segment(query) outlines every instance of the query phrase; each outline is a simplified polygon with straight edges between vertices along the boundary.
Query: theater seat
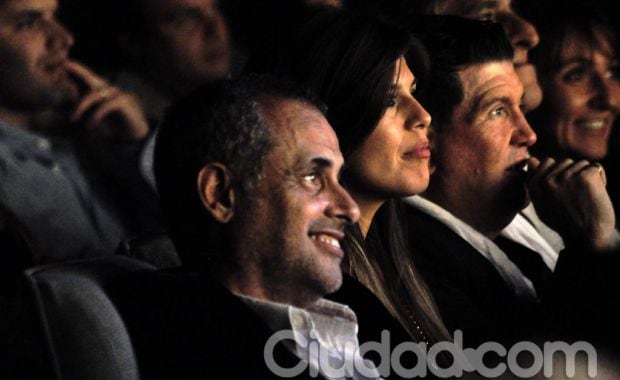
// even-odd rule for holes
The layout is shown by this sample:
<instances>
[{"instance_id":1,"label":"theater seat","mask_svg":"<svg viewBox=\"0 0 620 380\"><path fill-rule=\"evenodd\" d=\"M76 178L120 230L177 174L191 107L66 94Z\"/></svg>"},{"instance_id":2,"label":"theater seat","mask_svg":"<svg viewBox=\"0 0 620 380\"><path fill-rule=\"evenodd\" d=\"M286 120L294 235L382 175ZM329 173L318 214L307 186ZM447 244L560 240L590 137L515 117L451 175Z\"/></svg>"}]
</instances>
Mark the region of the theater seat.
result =
<instances>
[{"instance_id":1,"label":"theater seat","mask_svg":"<svg viewBox=\"0 0 620 380\"><path fill-rule=\"evenodd\" d=\"M25 272L32 294L37 312L42 325L56 380L139 380L139 375L135 355L125 325L111 299L122 291L122 279L138 271L155 270L152 265L129 258L117 256L112 256L104 258L92 259L37 267L30 269Z\"/></svg>"},{"instance_id":2,"label":"theater seat","mask_svg":"<svg viewBox=\"0 0 620 380\"><path fill-rule=\"evenodd\" d=\"M181 261L173 242L167 233L156 233L146 234L126 239L122 242L118 249L117 254L128 257L134 258L151 264L160 269L177 268L181 266Z\"/></svg>"}]
</instances>

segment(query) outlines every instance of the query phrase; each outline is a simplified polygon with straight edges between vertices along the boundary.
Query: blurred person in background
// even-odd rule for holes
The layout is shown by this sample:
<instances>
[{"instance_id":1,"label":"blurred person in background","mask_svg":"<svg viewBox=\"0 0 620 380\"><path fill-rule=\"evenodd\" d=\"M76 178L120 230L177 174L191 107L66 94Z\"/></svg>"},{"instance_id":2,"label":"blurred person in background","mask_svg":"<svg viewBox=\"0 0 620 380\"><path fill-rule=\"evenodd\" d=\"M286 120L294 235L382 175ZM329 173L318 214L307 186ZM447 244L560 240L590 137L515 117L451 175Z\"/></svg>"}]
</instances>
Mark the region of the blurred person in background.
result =
<instances>
[{"instance_id":1,"label":"blurred person in background","mask_svg":"<svg viewBox=\"0 0 620 380\"><path fill-rule=\"evenodd\" d=\"M157 210L157 205L142 201L143 185L137 176L138 151L148 132L147 122L137 101L134 97L111 85L88 68L68 57L75 38L56 19L57 0L2 0L0 4L0 139L0 202L24 227L34 246L40 249L38 257L44 261L113 253L122 239L128 235L141 232L152 221L145 221L144 210ZM59 116L51 123L41 124L36 121L39 115L50 111Z\"/></svg>"},{"instance_id":2,"label":"blurred person in background","mask_svg":"<svg viewBox=\"0 0 620 380\"><path fill-rule=\"evenodd\" d=\"M221 13L216 0L131 0L117 3L120 24L118 33L119 43L125 62L116 79L118 85L137 94L142 103L154 127L161 119L164 109L176 98L184 95L201 84L227 77L230 69L231 49L227 22Z\"/></svg>"},{"instance_id":3,"label":"blurred person in background","mask_svg":"<svg viewBox=\"0 0 620 380\"><path fill-rule=\"evenodd\" d=\"M578 160L604 161L610 193L615 207L620 203L618 192L618 142L610 140L620 107L620 79L618 70L617 41L615 30L601 9L592 4L569 2L560 7L546 0L532 12L541 36L541 44L533 51L532 60L536 66L544 96L541 107L528 116L539 136L539 141L532 149L537 155Z\"/></svg>"},{"instance_id":4,"label":"blurred person in background","mask_svg":"<svg viewBox=\"0 0 620 380\"><path fill-rule=\"evenodd\" d=\"M547 2L546 6L538 7L536 14L540 16L538 27L542 41L532 54L532 60L537 69L544 97L540 108L529 117L539 136L538 142L533 149L538 155L562 158L584 159L598 162L607 156L609 148L609 138L620 107L620 84L618 60L616 52L616 39L613 29L600 11L588 5L571 2L558 7Z\"/></svg>"}]
</instances>

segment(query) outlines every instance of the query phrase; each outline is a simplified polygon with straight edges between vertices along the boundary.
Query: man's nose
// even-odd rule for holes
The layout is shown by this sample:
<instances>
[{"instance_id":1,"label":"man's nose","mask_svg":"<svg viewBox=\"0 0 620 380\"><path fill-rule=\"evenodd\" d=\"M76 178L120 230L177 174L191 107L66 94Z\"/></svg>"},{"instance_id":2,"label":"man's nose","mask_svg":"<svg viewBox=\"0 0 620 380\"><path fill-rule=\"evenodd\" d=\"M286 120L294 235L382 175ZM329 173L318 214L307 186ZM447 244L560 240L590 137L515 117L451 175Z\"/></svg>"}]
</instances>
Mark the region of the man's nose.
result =
<instances>
[{"instance_id":1,"label":"man's nose","mask_svg":"<svg viewBox=\"0 0 620 380\"><path fill-rule=\"evenodd\" d=\"M538 32L532 24L518 15L512 12L510 12L498 17L498 21L503 27L515 50L521 49L530 50L539 44L540 38Z\"/></svg>"},{"instance_id":2,"label":"man's nose","mask_svg":"<svg viewBox=\"0 0 620 380\"><path fill-rule=\"evenodd\" d=\"M48 38L47 43L49 48L54 49L68 49L72 47L74 43L74 37L59 21L55 20L50 20L48 23Z\"/></svg>"},{"instance_id":3,"label":"man's nose","mask_svg":"<svg viewBox=\"0 0 620 380\"><path fill-rule=\"evenodd\" d=\"M228 40L228 28L227 23L222 13L217 9L211 9L203 15L203 30L204 34L207 39L217 38L226 41Z\"/></svg>"},{"instance_id":4,"label":"man's nose","mask_svg":"<svg viewBox=\"0 0 620 380\"><path fill-rule=\"evenodd\" d=\"M357 204L346 190L337 182L332 188L330 196L330 201L326 211L328 216L342 220L348 224L352 224L357 223L360 217L360 210Z\"/></svg>"},{"instance_id":5,"label":"man's nose","mask_svg":"<svg viewBox=\"0 0 620 380\"><path fill-rule=\"evenodd\" d=\"M536 134L525 118L521 112L520 115L517 115L515 130L512 136L511 143L513 145L529 147L535 144L537 140L537 136Z\"/></svg>"}]
</instances>

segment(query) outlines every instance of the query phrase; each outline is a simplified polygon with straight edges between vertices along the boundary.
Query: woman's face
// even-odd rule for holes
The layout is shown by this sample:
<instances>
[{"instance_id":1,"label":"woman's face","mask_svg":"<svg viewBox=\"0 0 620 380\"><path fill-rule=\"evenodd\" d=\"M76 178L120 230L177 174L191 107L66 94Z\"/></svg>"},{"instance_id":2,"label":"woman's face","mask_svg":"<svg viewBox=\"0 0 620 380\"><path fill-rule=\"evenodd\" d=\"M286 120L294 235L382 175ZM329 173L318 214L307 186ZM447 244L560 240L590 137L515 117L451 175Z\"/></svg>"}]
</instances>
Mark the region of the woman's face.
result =
<instances>
[{"instance_id":1,"label":"woman's face","mask_svg":"<svg viewBox=\"0 0 620 380\"><path fill-rule=\"evenodd\" d=\"M607 156L609 135L620 106L620 83L616 72L618 63L613 49L601 33L595 33L598 43L593 46L577 35L573 34L565 41L561 53L561 65L543 78L544 100L547 105L545 110L550 112L550 124L541 126L541 137L553 139L552 145L556 146L562 154L592 160L599 160Z\"/></svg>"},{"instance_id":2,"label":"woman's face","mask_svg":"<svg viewBox=\"0 0 620 380\"><path fill-rule=\"evenodd\" d=\"M369 200L385 200L390 198L407 196L423 192L429 184L429 164L430 154L428 133L431 117L413 96L416 79L402 57L396 61L392 93L388 106L378 124L370 135L348 158L347 164L355 179L355 186L349 190L357 197L362 196Z\"/></svg>"}]
</instances>

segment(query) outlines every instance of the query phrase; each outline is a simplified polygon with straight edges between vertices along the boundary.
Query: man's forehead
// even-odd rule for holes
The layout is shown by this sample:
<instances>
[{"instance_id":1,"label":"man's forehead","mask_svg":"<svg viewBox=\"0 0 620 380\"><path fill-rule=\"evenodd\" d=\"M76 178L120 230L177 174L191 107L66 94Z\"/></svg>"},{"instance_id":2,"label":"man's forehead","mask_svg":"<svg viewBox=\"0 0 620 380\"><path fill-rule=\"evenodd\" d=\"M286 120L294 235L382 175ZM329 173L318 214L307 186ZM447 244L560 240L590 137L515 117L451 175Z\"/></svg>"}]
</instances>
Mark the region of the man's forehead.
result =
<instances>
[{"instance_id":1,"label":"man's forehead","mask_svg":"<svg viewBox=\"0 0 620 380\"><path fill-rule=\"evenodd\" d=\"M488 106L498 102L510 107L519 107L523 94L523 87L514 69L512 62L508 61L496 61L494 62L473 65L459 72L459 76L463 87L463 99L459 106L455 109L455 117L459 118L463 118L469 122L473 122L479 113L484 111Z\"/></svg>"},{"instance_id":2,"label":"man's forehead","mask_svg":"<svg viewBox=\"0 0 620 380\"><path fill-rule=\"evenodd\" d=\"M303 139L306 134L308 138L318 135L323 135L326 141L332 141L336 138L333 130L322 113L314 106L308 103L302 101L289 99L278 99L266 107L270 109L269 113L274 122L270 124L279 130L279 132L288 132L297 137Z\"/></svg>"},{"instance_id":3,"label":"man's forehead","mask_svg":"<svg viewBox=\"0 0 620 380\"><path fill-rule=\"evenodd\" d=\"M272 128L281 129L285 131L294 131L307 129L305 125L316 125L321 128L325 118L316 107L304 101L300 100L275 96L266 96L258 99L258 109L263 116L268 119L267 125Z\"/></svg>"},{"instance_id":4,"label":"man's forehead","mask_svg":"<svg viewBox=\"0 0 620 380\"><path fill-rule=\"evenodd\" d=\"M291 152L295 151L305 155L322 154L335 158L341 155L335 133L323 114L314 106L303 101L288 99L272 99L266 102L261 102L259 108L263 114L267 118L266 123L273 131L281 147Z\"/></svg>"},{"instance_id":5,"label":"man's forehead","mask_svg":"<svg viewBox=\"0 0 620 380\"><path fill-rule=\"evenodd\" d=\"M212 7L216 4L215 0L143 0L143 4L145 4L150 11L160 16L166 13L186 9Z\"/></svg>"},{"instance_id":6,"label":"man's forehead","mask_svg":"<svg viewBox=\"0 0 620 380\"><path fill-rule=\"evenodd\" d=\"M469 16L485 9L511 8L511 0L437 0L435 8L435 13L444 14L448 14L465 16Z\"/></svg>"},{"instance_id":7,"label":"man's forehead","mask_svg":"<svg viewBox=\"0 0 620 380\"><path fill-rule=\"evenodd\" d=\"M50 11L54 12L58 8L58 4L57 0L0 0L0 12L4 14L17 14L23 12L35 11L40 12L45 12Z\"/></svg>"},{"instance_id":8,"label":"man's forehead","mask_svg":"<svg viewBox=\"0 0 620 380\"><path fill-rule=\"evenodd\" d=\"M463 86L464 94L466 96L488 91L493 88L501 86L516 86L515 90L518 90L521 85L513 65L512 61L493 61L469 66L458 73Z\"/></svg>"}]
</instances>

